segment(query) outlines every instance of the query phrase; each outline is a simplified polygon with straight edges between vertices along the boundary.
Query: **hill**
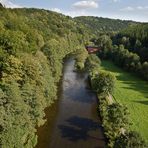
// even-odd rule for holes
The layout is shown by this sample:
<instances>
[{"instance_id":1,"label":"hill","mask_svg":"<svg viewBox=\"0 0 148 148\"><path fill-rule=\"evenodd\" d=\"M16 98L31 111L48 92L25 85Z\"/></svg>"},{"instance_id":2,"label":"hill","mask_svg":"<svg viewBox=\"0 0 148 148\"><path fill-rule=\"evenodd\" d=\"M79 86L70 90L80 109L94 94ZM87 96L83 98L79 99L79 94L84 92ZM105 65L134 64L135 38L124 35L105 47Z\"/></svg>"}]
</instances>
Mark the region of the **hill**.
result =
<instances>
[{"instance_id":1,"label":"hill","mask_svg":"<svg viewBox=\"0 0 148 148\"><path fill-rule=\"evenodd\" d=\"M112 19L99 17L87 16L82 16L74 18L76 22L79 22L77 23L82 24L89 29L92 33L97 34L101 32L107 32L105 33L112 32L116 32L126 28L131 25L136 24L136 22L130 21L124 21L117 19Z\"/></svg>"},{"instance_id":2,"label":"hill","mask_svg":"<svg viewBox=\"0 0 148 148\"><path fill-rule=\"evenodd\" d=\"M73 19L70 17L52 11L36 9L32 8L10 9L0 6L0 78L0 111L1 115L0 122L0 147L6 148L10 148L14 147L18 148L22 147L27 148L35 147L37 142L36 127L45 124L44 115L44 109L53 103L57 96L57 86L62 74L62 67L63 59L68 55L84 48L84 44L95 34L96 35L101 32L118 31L135 23L130 21L124 21L100 18L92 17L78 17Z\"/></svg>"},{"instance_id":3,"label":"hill","mask_svg":"<svg viewBox=\"0 0 148 148\"><path fill-rule=\"evenodd\" d=\"M77 48L84 48L84 42L88 39L89 35L83 26L78 26L72 18L51 11L35 9L7 9L3 7L0 7L0 77L0 115L1 113L0 122L0 147L6 148L10 148L14 147L19 148L30 148L35 146L37 142L36 127L45 124L44 115L45 117L44 110L46 107L51 105L56 98L57 90L57 84L59 81L62 74L62 64L64 57L76 51Z\"/></svg>"}]
</instances>

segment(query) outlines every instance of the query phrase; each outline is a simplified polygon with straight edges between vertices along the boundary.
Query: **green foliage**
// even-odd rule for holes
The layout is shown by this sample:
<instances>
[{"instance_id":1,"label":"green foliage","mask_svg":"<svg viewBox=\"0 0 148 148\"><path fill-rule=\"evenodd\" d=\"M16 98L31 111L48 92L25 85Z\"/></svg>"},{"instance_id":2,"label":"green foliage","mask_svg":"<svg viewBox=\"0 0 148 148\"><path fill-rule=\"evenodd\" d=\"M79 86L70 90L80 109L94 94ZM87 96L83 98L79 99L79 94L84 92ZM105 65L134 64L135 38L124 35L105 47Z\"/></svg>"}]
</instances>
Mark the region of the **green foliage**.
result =
<instances>
[{"instance_id":1,"label":"green foliage","mask_svg":"<svg viewBox=\"0 0 148 148\"><path fill-rule=\"evenodd\" d=\"M148 62L144 62L142 65L142 68L140 69L142 74L147 81L148 79Z\"/></svg>"},{"instance_id":2,"label":"green foliage","mask_svg":"<svg viewBox=\"0 0 148 148\"><path fill-rule=\"evenodd\" d=\"M116 35L113 40L114 40L114 44L118 44L116 45L123 44L128 50L138 54L141 58L141 61L144 62L148 60L148 24L145 23L145 24L134 25L129 27L126 29L125 29ZM123 39L125 39L126 37L126 40L123 41Z\"/></svg>"},{"instance_id":3,"label":"green foliage","mask_svg":"<svg viewBox=\"0 0 148 148\"><path fill-rule=\"evenodd\" d=\"M113 148L126 148L139 147L146 148L146 144L145 142L140 135L136 132L128 132L129 130L130 121L129 120L129 111L128 111L126 106L118 103L114 103L109 99L113 99L112 98L110 94L113 93L110 86L113 88L115 87L115 76L112 74L106 71L105 72L103 71L104 72L99 72L99 74L91 75L91 80L92 88L97 91L98 96L99 100L99 107L98 107L100 114L102 118L103 128L104 126L105 136L107 137L108 141L108 147ZM125 49L121 46L120 48L123 49ZM112 81L111 84L110 83L109 85L110 81Z\"/></svg>"},{"instance_id":4,"label":"green foliage","mask_svg":"<svg viewBox=\"0 0 148 148\"><path fill-rule=\"evenodd\" d=\"M88 53L84 47L77 47L75 57L75 67L76 69L81 71L82 70L83 70L85 66L85 62L88 56Z\"/></svg>"},{"instance_id":5,"label":"green foliage","mask_svg":"<svg viewBox=\"0 0 148 148\"><path fill-rule=\"evenodd\" d=\"M129 113L129 118L131 125L130 124L130 129L139 132L143 139L145 139L147 143L148 142L147 140L148 138L147 125L148 120L147 115L148 110L147 105L147 97L146 99L147 94L148 86L147 82L136 76L135 76L131 73L125 71L121 68L117 67L113 62L109 61L102 61L102 65L101 69L105 70L108 72L112 72L112 74L116 76L117 79L115 85L115 89L113 95L117 102L118 102L127 106L130 114Z\"/></svg>"},{"instance_id":6,"label":"green foliage","mask_svg":"<svg viewBox=\"0 0 148 148\"><path fill-rule=\"evenodd\" d=\"M100 52L99 50L99 56L102 58L108 58L109 55L108 55L110 51L112 48L112 42L111 38L107 35L101 35L103 36L98 36L100 37L96 39L95 44L102 49L101 50Z\"/></svg>"},{"instance_id":7,"label":"green foliage","mask_svg":"<svg viewBox=\"0 0 148 148\"><path fill-rule=\"evenodd\" d=\"M92 75L98 74L99 70L99 66L101 65L101 60L94 54L90 54L86 60L85 64L85 68L89 73L89 75L94 76Z\"/></svg>"},{"instance_id":8,"label":"green foliage","mask_svg":"<svg viewBox=\"0 0 148 148\"><path fill-rule=\"evenodd\" d=\"M88 39L89 35L85 29L85 27L79 26L74 22L72 18L53 12L45 10L31 9L12 9L0 8L0 17L1 15L0 24L0 112L1 116L0 121L0 147L5 148L30 148L35 147L37 142L36 127L45 124L44 115L45 117L44 109L52 104L56 98L57 90L57 83L59 82L62 71L62 61L67 55L76 51L75 47L83 45Z\"/></svg>"},{"instance_id":9,"label":"green foliage","mask_svg":"<svg viewBox=\"0 0 148 148\"><path fill-rule=\"evenodd\" d=\"M128 129L129 122L128 118L128 114L127 107L124 106L118 103L114 103L110 104L108 103L107 99L113 92L114 85L115 81L115 77L111 74L107 72L99 72L99 74L98 75L94 75L91 79L92 88L97 91L97 93L99 97L99 106L100 114L102 118L103 125L105 132L105 134L108 139L108 147L113 147L114 145L115 139L122 133L123 129Z\"/></svg>"},{"instance_id":10,"label":"green foliage","mask_svg":"<svg viewBox=\"0 0 148 148\"><path fill-rule=\"evenodd\" d=\"M117 65L127 70L128 71L134 72L138 75L140 75L146 80L148 80L148 66L147 62L141 63L140 58L136 53L130 52L129 53L128 49L125 49L123 45L118 46L120 47L116 46L113 46L115 47L111 50L110 55L110 57L116 65Z\"/></svg>"},{"instance_id":11,"label":"green foliage","mask_svg":"<svg viewBox=\"0 0 148 148\"><path fill-rule=\"evenodd\" d=\"M131 132L126 132L125 134L121 134L120 136L116 138L114 146L114 148L147 148L147 144L145 142L138 133L134 131L129 131Z\"/></svg>"},{"instance_id":12,"label":"green foliage","mask_svg":"<svg viewBox=\"0 0 148 148\"><path fill-rule=\"evenodd\" d=\"M113 103L113 104L106 106L107 107L105 111L104 109L103 120L103 126L105 130L105 134L109 140L109 147L113 147L115 139L116 139L116 137L122 133L122 129L124 129L124 130L128 128L129 121L128 120L128 114L127 107L124 106L117 103Z\"/></svg>"},{"instance_id":13,"label":"green foliage","mask_svg":"<svg viewBox=\"0 0 148 148\"><path fill-rule=\"evenodd\" d=\"M95 91L99 94L107 94L105 95L111 94L113 93L115 81L116 79L111 73L107 73L107 72L102 71L100 72L99 73L99 74L94 76L92 79L92 86Z\"/></svg>"},{"instance_id":14,"label":"green foliage","mask_svg":"<svg viewBox=\"0 0 148 148\"><path fill-rule=\"evenodd\" d=\"M80 17L76 17L75 19L78 23L82 24L88 28L89 31L90 29L90 33L91 31L93 35L94 34L99 35L97 34L104 32L102 33L106 32L108 33L109 32L118 31L126 28L132 24L135 24L135 22L129 21L124 21L112 19L97 17L87 16L82 16Z\"/></svg>"}]
</instances>

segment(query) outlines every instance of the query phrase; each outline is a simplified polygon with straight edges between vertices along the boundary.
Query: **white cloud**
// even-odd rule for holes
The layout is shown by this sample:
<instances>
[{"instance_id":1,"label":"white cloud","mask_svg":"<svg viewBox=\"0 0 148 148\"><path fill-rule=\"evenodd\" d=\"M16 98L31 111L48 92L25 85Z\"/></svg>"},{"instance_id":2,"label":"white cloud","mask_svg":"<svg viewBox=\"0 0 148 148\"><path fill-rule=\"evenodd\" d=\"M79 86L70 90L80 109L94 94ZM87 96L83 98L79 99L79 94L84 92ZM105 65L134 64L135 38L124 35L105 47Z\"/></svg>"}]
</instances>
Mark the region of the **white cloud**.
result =
<instances>
[{"instance_id":1,"label":"white cloud","mask_svg":"<svg viewBox=\"0 0 148 148\"><path fill-rule=\"evenodd\" d=\"M10 0L0 0L0 3L3 3L1 4L8 8L21 8L22 6L12 3Z\"/></svg>"},{"instance_id":2,"label":"white cloud","mask_svg":"<svg viewBox=\"0 0 148 148\"><path fill-rule=\"evenodd\" d=\"M139 6L135 7L127 6L129 7L122 8L121 11L133 11L144 10L148 10L148 6Z\"/></svg>"},{"instance_id":3,"label":"white cloud","mask_svg":"<svg viewBox=\"0 0 148 148\"><path fill-rule=\"evenodd\" d=\"M112 0L114 2L116 2L114 3L121 1L119 0Z\"/></svg>"},{"instance_id":4,"label":"white cloud","mask_svg":"<svg viewBox=\"0 0 148 148\"><path fill-rule=\"evenodd\" d=\"M54 11L60 13L61 13L61 10L58 8L52 8L49 10Z\"/></svg>"},{"instance_id":5,"label":"white cloud","mask_svg":"<svg viewBox=\"0 0 148 148\"><path fill-rule=\"evenodd\" d=\"M148 6L139 6L135 9L142 10L148 10Z\"/></svg>"},{"instance_id":6,"label":"white cloud","mask_svg":"<svg viewBox=\"0 0 148 148\"><path fill-rule=\"evenodd\" d=\"M128 6L129 7L122 8L121 11L132 11L136 10L132 7Z\"/></svg>"},{"instance_id":7,"label":"white cloud","mask_svg":"<svg viewBox=\"0 0 148 148\"><path fill-rule=\"evenodd\" d=\"M73 7L77 9L91 9L95 8L95 9L99 7L98 3L96 1L92 0L88 0L84 1L79 1L73 4Z\"/></svg>"},{"instance_id":8,"label":"white cloud","mask_svg":"<svg viewBox=\"0 0 148 148\"><path fill-rule=\"evenodd\" d=\"M138 6L137 8L138 10L142 10L144 8L142 6Z\"/></svg>"}]
</instances>

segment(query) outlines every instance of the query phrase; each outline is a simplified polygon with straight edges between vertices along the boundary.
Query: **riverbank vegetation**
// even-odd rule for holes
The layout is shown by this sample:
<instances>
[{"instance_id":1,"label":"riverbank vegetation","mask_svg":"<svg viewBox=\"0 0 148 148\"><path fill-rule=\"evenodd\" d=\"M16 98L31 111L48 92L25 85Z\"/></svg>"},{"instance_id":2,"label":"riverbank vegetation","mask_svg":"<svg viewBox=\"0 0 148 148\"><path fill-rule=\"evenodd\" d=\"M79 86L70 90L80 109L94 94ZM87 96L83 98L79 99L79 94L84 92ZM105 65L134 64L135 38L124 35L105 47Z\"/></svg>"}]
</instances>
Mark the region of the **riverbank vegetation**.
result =
<instances>
[{"instance_id":1,"label":"riverbank vegetation","mask_svg":"<svg viewBox=\"0 0 148 148\"><path fill-rule=\"evenodd\" d=\"M103 60L109 59L108 63L103 61L104 70L107 72L111 72L117 79L115 85L115 89L112 97L109 96L107 102L113 103L110 98L115 98L111 99L117 102L127 106L130 114L129 119L130 126L127 125L125 126L130 128L125 130L129 133L124 133L126 136L121 135L122 138L127 136L132 140L130 136L135 134L131 134L130 130L136 131L135 138L147 140L147 120L147 115L148 109L147 111L146 105L147 99L146 101L148 87L147 83L148 69L147 58L147 46L146 42L148 37L146 32L147 24L143 25L138 25L131 27L127 28L125 32L122 31L114 36L105 34L97 38L92 40L96 46L101 47L101 50L96 54ZM137 143L135 147L146 147L146 146ZM139 38L140 42L139 48L136 42ZM115 138L117 140L113 140L115 143L111 146L118 144L115 142L119 141ZM123 140L124 145L129 146L131 141L128 141L129 145L126 145ZM141 55L145 53L145 58ZM116 64L120 68L115 67ZM100 86L98 82L98 86L100 90ZM140 34L140 29L143 33ZM102 107L104 107L100 106L100 111ZM137 32L135 31L137 27ZM131 147L134 147L132 144ZM142 50L145 49L146 51ZM99 97L100 99L100 94ZM104 103L105 105L105 100Z\"/></svg>"},{"instance_id":2,"label":"riverbank vegetation","mask_svg":"<svg viewBox=\"0 0 148 148\"><path fill-rule=\"evenodd\" d=\"M75 52L77 46L83 46L88 37L87 31L81 26L76 25L74 21L69 17L51 11L34 9L7 9L3 7L0 7L0 80L0 112L1 116L0 121L0 147L5 148L23 148L21 147L28 148L35 147L37 142L36 127L44 124L45 122L44 115L45 117L44 109L52 104L56 98L57 90L57 85L62 74L62 63L65 56L71 53Z\"/></svg>"},{"instance_id":3,"label":"riverbank vegetation","mask_svg":"<svg viewBox=\"0 0 148 148\"><path fill-rule=\"evenodd\" d=\"M122 148L126 147L139 148L146 148L146 144L145 142L138 132L132 131L131 128L130 124L128 108L125 104L121 104L121 102L115 101L112 96L113 96L115 91L116 91L116 87L114 87L116 83L115 75L106 70L106 71L99 69L98 72L91 73L90 77L93 90L98 94L99 101L99 105L98 109L102 119L102 124L104 128L105 134L108 140L108 147L115 148Z\"/></svg>"},{"instance_id":4,"label":"riverbank vegetation","mask_svg":"<svg viewBox=\"0 0 148 148\"><path fill-rule=\"evenodd\" d=\"M105 134L109 140L109 146L116 145L116 148L120 144L129 147L135 142L139 141L140 142L135 144L141 148L144 144L138 134L128 131L127 108L120 103L125 103L121 97L122 95L117 93L116 83L118 85L118 75L117 77L117 81L115 82L115 75L107 72L101 72L99 66L101 62L96 55L89 55L84 49L90 39L96 45L101 47L102 49L98 55L104 59L108 58L110 59L119 66L142 77L147 80L148 79L147 44L148 40L147 28L147 24L137 26L135 22L106 19L91 17L83 17L72 19L71 17L47 10L41 10L32 8L28 9L24 8L18 9L10 9L4 8L0 3L0 88L0 112L1 116L0 121L0 147L5 148L30 148L35 147L37 141L36 128L44 124L45 122L44 115L45 117L44 109L52 104L56 98L58 88L57 87L59 81L62 74L63 60L66 56L72 53L76 55L76 68L79 70L83 70L86 66L92 81L92 86L99 96L100 102L99 108L105 130ZM140 85L132 84L134 88L136 87L135 95L136 101L139 101L137 97L137 92L139 97L142 97L148 93L144 92L139 93L140 88L147 88L143 82L139 83L140 79L136 82ZM140 114L145 109L144 103L136 107ZM112 101L112 94L116 96L119 100L119 103L117 103ZM136 123L136 117L138 116L131 115L131 119ZM140 128L144 131L146 126L141 127L143 125L138 123ZM127 99L127 107L129 103L134 96ZM122 134L121 129L126 129L126 133ZM140 121L148 121L141 116ZM134 79L128 75L125 75L132 81ZM127 91L128 95L132 94L134 92ZM131 114L134 112L131 106L130 110ZM115 95L113 92L114 84L115 83ZM124 32L118 31L127 28ZM124 87L129 87L129 84Z\"/></svg>"},{"instance_id":5,"label":"riverbank vegetation","mask_svg":"<svg viewBox=\"0 0 148 148\"><path fill-rule=\"evenodd\" d=\"M116 66L110 61L102 61L102 69L108 72L108 71L112 73L117 78L113 95L117 102L121 103L127 106L128 109L130 114L129 115L129 119L132 124L130 127L131 130L134 130L140 133L142 137L146 140L148 139L147 127L148 123L148 118L147 111L148 113L147 102L147 98L148 83L143 80L137 77L132 74L127 72Z\"/></svg>"},{"instance_id":6,"label":"riverbank vegetation","mask_svg":"<svg viewBox=\"0 0 148 148\"><path fill-rule=\"evenodd\" d=\"M78 71L83 71L85 66L85 62L88 56L88 52L86 51L85 47L81 48L83 47L78 47L76 50L75 55L74 53L75 57L75 69Z\"/></svg>"}]
</instances>

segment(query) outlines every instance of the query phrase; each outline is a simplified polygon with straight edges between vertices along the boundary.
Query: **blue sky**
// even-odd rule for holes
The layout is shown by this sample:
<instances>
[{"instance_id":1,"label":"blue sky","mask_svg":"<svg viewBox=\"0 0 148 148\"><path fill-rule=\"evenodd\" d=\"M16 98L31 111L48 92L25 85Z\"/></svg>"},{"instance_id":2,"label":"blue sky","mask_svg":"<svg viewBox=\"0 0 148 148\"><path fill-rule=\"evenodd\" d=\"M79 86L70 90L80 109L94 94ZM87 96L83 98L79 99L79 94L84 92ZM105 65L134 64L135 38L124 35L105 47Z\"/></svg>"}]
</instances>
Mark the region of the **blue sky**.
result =
<instances>
[{"instance_id":1,"label":"blue sky","mask_svg":"<svg viewBox=\"0 0 148 148\"><path fill-rule=\"evenodd\" d=\"M89 16L99 16L111 18L116 18L120 19L133 20L137 21L148 22L148 0L0 0L1 3L8 7L13 7L11 8L20 7L29 7L42 8L55 11L68 15L73 16L71 17L84 15Z\"/></svg>"}]
</instances>

